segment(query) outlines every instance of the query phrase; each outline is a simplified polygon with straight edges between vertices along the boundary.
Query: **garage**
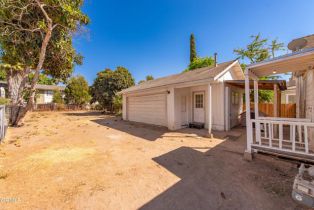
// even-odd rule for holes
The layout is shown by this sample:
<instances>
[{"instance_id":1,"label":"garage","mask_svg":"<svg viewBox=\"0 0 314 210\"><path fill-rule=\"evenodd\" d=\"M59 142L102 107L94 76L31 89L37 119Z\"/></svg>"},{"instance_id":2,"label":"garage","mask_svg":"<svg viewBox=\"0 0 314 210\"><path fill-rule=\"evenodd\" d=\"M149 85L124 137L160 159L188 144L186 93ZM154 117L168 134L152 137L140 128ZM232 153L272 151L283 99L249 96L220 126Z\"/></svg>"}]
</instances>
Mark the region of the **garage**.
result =
<instances>
[{"instance_id":1,"label":"garage","mask_svg":"<svg viewBox=\"0 0 314 210\"><path fill-rule=\"evenodd\" d=\"M127 97L127 116L128 120L132 121L145 123L164 126L167 126L167 99L166 94L153 94L155 95L135 96L131 96Z\"/></svg>"}]
</instances>

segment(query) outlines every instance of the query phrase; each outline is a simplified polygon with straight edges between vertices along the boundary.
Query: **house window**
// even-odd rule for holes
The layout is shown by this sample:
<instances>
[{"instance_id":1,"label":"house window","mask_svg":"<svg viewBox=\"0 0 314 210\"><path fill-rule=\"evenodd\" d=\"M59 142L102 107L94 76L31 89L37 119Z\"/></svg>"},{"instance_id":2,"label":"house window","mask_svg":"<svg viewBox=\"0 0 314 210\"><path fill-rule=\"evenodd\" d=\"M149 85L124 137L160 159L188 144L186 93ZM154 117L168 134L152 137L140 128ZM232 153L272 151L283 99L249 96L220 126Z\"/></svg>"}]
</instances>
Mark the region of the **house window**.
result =
<instances>
[{"instance_id":1,"label":"house window","mask_svg":"<svg viewBox=\"0 0 314 210\"><path fill-rule=\"evenodd\" d=\"M203 108L204 104L203 103L203 94L196 94L195 97L195 108Z\"/></svg>"},{"instance_id":2,"label":"house window","mask_svg":"<svg viewBox=\"0 0 314 210\"><path fill-rule=\"evenodd\" d=\"M47 90L46 93L47 96L53 95L53 91L49 90Z\"/></svg>"}]
</instances>

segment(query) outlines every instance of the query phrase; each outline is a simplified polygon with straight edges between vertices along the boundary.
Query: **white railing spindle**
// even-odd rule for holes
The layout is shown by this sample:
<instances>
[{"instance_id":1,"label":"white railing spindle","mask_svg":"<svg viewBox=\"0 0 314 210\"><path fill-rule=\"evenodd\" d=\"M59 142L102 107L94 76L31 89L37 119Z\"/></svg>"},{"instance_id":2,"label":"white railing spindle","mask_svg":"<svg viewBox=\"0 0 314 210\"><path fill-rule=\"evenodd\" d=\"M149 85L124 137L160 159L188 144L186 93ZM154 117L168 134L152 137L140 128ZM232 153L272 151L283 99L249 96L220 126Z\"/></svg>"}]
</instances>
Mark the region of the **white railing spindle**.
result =
<instances>
[{"instance_id":1,"label":"white railing spindle","mask_svg":"<svg viewBox=\"0 0 314 210\"><path fill-rule=\"evenodd\" d=\"M251 121L252 125L255 124L256 128L256 141L254 141L250 144L256 148L267 148L279 151L288 152L296 154L310 155L310 156L314 157L314 153L311 152L309 147L310 143L310 138L311 134L308 128L314 128L314 123L306 121L302 122L303 121L285 121L279 120L277 121L273 119L253 119L249 121ZM269 144L262 144L262 140L268 140ZM264 134L262 134L261 129L263 125ZM289 130L285 128L290 128Z\"/></svg>"},{"instance_id":2,"label":"white railing spindle","mask_svg":"<svg viewBox=\"0 0 314 210\"><path fill-rule=\"evenodd\" d=\"M309 144L308 139L308 130L306 125L304 125L304 139L305 147L305 151L308 155L309 151L309 145L308 142Z\"/></svg>"},{"instance_id":3,"label":"white railing spindle","mask_svg":"<svg viewBox=\"0 0 314 210\"><path fill-rule=\"evenodd\" d=\"M282 149L283 134L283 124L282 123L278 124L279 126L279 148Z\"/></svg>"},{"instance_id":4,"label":"white railing spindle","mask_svg":"<svg viewBox=\"0 0 314 210\"><path fill-rule=\"evenodd\" d=\"M292 137L291 135L292 139L291 137L292 145L292 151L295 151L295 143L296 145L295 138L296 137L295 132L296 126L294 125L290 125L290 127L292 130Z\"/></svg>"}]
</instances>

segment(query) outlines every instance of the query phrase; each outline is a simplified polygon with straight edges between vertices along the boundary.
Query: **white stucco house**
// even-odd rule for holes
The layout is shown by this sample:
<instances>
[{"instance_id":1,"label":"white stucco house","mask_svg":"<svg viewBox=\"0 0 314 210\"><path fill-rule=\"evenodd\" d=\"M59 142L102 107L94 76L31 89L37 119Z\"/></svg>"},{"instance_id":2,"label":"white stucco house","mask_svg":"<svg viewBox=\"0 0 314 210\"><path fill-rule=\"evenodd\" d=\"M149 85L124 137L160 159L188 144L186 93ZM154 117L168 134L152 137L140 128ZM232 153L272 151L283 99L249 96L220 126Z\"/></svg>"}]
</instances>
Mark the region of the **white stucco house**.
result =
<instances>
[{"instance_id":1,"label":"white stucco house","mask_svg":"<svg viewBox=\"0 0 314 210\"><path fill-rule=\"evenodd\" d=\"M208 130L210 135L212 130L228 130L239 124L239 116L242 111L242 99L244 90L230 85L226 82L232 80L244 80L244 75L238 60L234 60L215 65L215 67L206 67L145 82L135 86L131 87L120 92L123 96L123 119L131 121L139 122L168 127L168 129L173 130L180 129L186 127L191 123L203 124Z\"/></svg>"}]
</instances>

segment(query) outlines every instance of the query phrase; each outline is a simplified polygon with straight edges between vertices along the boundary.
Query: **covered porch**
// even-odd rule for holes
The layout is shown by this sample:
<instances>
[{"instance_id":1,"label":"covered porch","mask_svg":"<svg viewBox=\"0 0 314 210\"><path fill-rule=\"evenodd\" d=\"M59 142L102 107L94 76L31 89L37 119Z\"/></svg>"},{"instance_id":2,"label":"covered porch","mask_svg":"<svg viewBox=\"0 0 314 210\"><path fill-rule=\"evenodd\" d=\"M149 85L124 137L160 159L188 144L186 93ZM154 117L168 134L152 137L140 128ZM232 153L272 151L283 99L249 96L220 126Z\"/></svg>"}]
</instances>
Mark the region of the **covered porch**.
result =
<instances>
[{"instance_id":1,"label":"covered porch","mask_svg":"<svg viewBox=\"0 0 314 210\"><path fill-rule=\"evenodd\" d=\"M312 105L310 100L305 100L309 97L309 90L300 88L303 84L301 86L301 79L297 76L306 74L313 71L314 61L314 48L296 52L262 62L249 65L245 71L245 98L250 99L250 94L253 90L254 95L253 99L254 105L254 117L246 113L247 137L247 147L245 152L245 156L248 160L252 158L252 153L256 151L264 151L299 159L314 161L314 127L313 116L306 112ZM297 99L296 118L280 118L280 91L277 86L274 86L274 117L269 117L259 116L259 109L258 105L259 101L260 78L273 75L282 74L291 73L296 77L297 87L297 91L296 95ZM246 99L246 110L250 110L251 106L250 101ZM305 104L306 101L309 103Z\"/></svg>"}]
</instances>

